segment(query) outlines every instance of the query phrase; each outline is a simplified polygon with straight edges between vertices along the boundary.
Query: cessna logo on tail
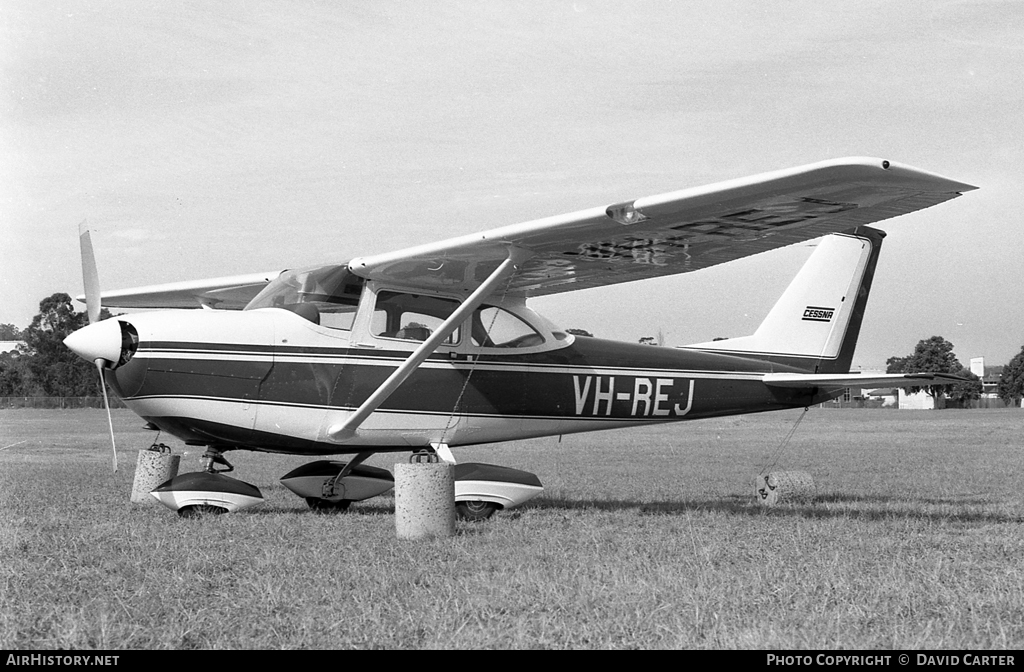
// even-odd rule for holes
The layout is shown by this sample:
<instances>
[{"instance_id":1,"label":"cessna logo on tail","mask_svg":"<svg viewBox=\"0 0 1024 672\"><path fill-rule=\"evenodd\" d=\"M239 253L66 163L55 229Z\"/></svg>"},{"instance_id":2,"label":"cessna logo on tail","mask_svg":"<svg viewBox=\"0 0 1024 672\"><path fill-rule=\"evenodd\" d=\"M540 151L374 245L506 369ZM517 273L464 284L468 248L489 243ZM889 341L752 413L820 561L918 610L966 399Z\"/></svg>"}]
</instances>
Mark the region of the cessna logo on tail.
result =
<instances>
[{"instance_id":1,"label":"cessna logo on tail","mask_svg":"<svg viewBox=\"0 0 1024 672\"><path fill-rule=\"evenodd\" d=\"M835 311L834 308L828 307L807 306L804 310L802 320L809 321L827 322L831 321Z\"/></svg>"}]
</instances>

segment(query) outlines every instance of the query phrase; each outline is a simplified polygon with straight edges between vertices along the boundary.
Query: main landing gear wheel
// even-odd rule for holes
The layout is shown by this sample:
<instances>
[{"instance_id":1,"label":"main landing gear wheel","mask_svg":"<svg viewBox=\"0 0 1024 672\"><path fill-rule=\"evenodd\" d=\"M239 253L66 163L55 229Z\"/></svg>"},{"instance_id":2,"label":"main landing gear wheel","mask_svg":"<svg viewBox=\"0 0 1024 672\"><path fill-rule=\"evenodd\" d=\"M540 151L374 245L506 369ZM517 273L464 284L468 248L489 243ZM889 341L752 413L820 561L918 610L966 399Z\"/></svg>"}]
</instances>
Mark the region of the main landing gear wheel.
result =
<instances>
[{"instance_id":1,"label":"main landing gear wheel","mask_svg":"<svg viewBox=\"0 0 1024 672\"><path fill-rule=\"evenodd\" d=\"M180 508L177 512L180 517L185 518L200 518L209 515L217 515L227 513L227 509L219 506L204 504L191 505Z\"/></svg>"},{"instance_id":2,"label":"main landing gear wheel","mask_svg":"<svg viewBox=\"0 0 1024 672\"><path fill-rule=\"evenodd\" d=\"M342 500L334 501L312 497L304 498L310 509L317 512L326 513L343 512L348 510L352 500Z\"/></svg>"},{"instance_id":3,"label":"main landing gear wheel","mask_svg":"<svg viewBox=\"0 0 1024 672\"><path fill-rule=\"evenodd\" d=\"M489 519L499 508L497 504L490 502L478 500L463 501L456 502L455 506L457 515L461 520L473 522L483 521Z\"/></svg>"}]
</instances>

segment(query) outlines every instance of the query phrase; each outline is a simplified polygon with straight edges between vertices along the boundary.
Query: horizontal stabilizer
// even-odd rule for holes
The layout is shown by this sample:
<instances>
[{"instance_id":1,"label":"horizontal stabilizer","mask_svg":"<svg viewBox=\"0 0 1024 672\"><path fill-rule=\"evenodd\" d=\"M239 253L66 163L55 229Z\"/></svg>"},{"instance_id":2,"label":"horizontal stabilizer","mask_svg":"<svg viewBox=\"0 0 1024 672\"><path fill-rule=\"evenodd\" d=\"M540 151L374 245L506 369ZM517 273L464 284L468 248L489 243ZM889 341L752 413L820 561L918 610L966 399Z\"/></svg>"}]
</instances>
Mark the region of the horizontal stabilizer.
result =
<instances>
[{"instance_id":1,"label":"horizontal stabilizer","mask_svg":"<svg viewBox=\"0 0 1024 672\"><path fill-rule=\"evenodd\" d=\"M763 382L771 387L790 388L834 387L861 387L880 386L903 387L918 387L956 384L967 381L968 379L953 375L941 373L879 374L870 374L866 375L857 373L839 374L770 373L763 376Z\"/></svg>"}]
</instances>

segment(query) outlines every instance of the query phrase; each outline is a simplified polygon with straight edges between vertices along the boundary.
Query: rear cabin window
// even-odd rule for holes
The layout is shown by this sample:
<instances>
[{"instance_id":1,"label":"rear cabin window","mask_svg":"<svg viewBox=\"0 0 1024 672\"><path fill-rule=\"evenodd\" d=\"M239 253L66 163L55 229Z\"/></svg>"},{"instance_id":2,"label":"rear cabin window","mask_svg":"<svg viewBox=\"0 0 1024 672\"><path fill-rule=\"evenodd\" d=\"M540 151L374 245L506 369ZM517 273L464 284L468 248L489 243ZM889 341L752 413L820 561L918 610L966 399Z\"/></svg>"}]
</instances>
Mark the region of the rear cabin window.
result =
<instances>
[{"instance_id":1,"label":"rear cabin window","mask_svg":"<svg viewBox=\"0 0 1024 672\"><path fill-rule=\"evenodd\" d=\"M458 301L432 296L390 291L382 291L377 294L375 308L371 323L371 333L377 337L416 341L425 341L458 307ZM461 340L461 326L442 343L453 346Z\"/></svg>"},{"instance_id":2,"label":"rear cabin window","mask_svg":"<svg viewBox=\"0 0 1024 672\"><path fill-rule=\"evenodd\" d=\"M474 312L471 322L472 343L478 347L493 348L523 348L544 344L545 338L524 320L516 315L504 309L493 306L484 306Z\"/></svg>"}]
</instances>

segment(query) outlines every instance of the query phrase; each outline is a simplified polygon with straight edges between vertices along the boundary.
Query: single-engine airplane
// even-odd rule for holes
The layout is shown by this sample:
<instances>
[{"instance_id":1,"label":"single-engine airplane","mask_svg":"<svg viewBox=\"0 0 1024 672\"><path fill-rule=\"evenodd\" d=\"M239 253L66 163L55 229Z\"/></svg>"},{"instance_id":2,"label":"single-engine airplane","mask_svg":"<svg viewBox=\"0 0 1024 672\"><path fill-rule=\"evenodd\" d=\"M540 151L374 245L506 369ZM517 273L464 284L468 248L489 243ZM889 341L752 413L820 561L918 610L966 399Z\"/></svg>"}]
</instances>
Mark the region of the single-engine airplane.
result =
<instances>
[{"instance_id":1,"label":"single-engine airplane","mask_svg":"<svg viewBox=\"0 0 1024 672\"><path fill-rule=\"evenodd\" d=\"M851 385L915 386L951 383L960 379L939 374L860 375L849 370L884 234L866 225L942 203L976 187L887 160L854 156L579 211L331 265L101 293L88 230L81 232L86 294L92 324L70 335L64 343L81 357L96 364L109 387L143 420L191 445L205 446L204 471L177 477L153 494L179 512L207 505L232 510L260 495L255 487L221 475L228 450L250 450L306 456L355 455L347 462L322 460L299 467L281 480L316 509L344 509L351 502L385 492L394 484L390 472L360 464L375 452L410 451L453 461L452 447L639 425L804 407L834 398ZM820 237L817 247L753 335L669 349L570 335L527 307L531 297L693 271ZM496 509L518 505L541 490L534 474L492 465L466 464L456 474L457 509L464 518L486 518ZM101 304L110 308L173 309L134 313L97 321Z\"/></svg>"}]
</instances>

